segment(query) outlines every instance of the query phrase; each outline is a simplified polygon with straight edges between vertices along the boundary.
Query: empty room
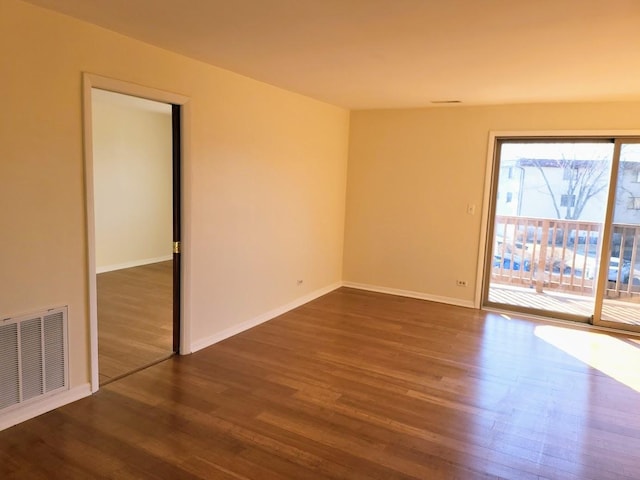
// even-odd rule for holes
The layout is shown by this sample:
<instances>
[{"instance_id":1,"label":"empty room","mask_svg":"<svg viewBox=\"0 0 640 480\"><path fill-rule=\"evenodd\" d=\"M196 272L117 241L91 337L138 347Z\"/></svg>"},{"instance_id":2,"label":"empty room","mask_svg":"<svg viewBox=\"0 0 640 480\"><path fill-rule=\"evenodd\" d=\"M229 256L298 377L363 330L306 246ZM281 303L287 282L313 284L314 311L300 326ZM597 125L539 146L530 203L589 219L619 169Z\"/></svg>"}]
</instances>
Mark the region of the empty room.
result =
<instances>
[{"instance_id":1,"label":"empty room","mask_svg":"<svg viewBox=\"0 0 640 480\"><path fill-rule=\"evenodd\" d=\"M170 1L0 0L3 108L0 117L0 221L5 228L0 263L0 478L317 479L640 479L640 82L640 3L635 0L490 1L358 0L210 0Z\"/></svg>"}]
</instances>

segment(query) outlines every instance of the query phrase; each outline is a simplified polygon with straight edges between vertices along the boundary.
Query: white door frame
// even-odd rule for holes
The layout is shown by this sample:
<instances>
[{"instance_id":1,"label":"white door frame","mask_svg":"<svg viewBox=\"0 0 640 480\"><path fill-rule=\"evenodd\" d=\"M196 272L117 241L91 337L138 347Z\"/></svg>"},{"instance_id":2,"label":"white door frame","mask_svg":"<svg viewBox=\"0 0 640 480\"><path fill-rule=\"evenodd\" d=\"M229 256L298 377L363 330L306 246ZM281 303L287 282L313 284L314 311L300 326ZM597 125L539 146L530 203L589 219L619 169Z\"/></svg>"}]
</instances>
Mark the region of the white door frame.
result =
<instances>
[{"instance_id":1,"label":"white door frame","mask_svg":"<svg viewBox=\"0 0 640 480\"><path fill-rule=\"evenodd\" d=\"M189 184L190 180L189 142L190 110L189 97L181 95L89 73L83 73L83 122L87 243L89 314L90 356L91 390L94 394L99 388L98 337L96 271L95 244L95 222L93 168L92 113L92 87L170 104L180 105L182 109L181 136L182 140L181 163L182 178L181 247L182 264L181 279L181 312L180 353L186 354L191 352L190 330L190 305L186 292L190 291L189 267L190 263L190 196L184 192L190 192Z\"/></svg>"}]
</instances>

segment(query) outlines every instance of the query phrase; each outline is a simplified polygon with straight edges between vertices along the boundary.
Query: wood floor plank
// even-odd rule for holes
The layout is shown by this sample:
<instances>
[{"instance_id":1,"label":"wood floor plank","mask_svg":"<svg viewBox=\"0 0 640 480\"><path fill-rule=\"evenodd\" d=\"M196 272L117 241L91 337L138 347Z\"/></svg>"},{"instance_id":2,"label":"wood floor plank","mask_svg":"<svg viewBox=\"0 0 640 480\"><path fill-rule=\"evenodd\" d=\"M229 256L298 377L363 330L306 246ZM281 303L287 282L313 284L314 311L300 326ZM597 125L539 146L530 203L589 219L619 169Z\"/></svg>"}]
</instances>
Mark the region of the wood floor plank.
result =
<instances>
[{"instance_id":1,"label":"wood floor plank","mask_svg":"<svg viewBox=\"0 0 640 480\"><path fill-rule=\"evenodd\" d=\"M97 274L99 380L101 385L168 357L172 352L173 264L171 260L157 263Z\"/></svg>"},{"instance_id":2,"label":"wood floor plank","mask_svg":"<svg viewBox=\"0 0 640 480\"><path fill-rule=\"evenodd\" d=\"M277 318L189 356L175 357L104 386L97 394L0 433L0 479L39 478L270 479L531 479L620 480L640 478L640 384L618 380L537 335L539 327L570 330L574 327L502 316L492 313L343 288ZM640 344L629 337L610 335L610 342L640 350Z\"/></svg>"}]
</instances>

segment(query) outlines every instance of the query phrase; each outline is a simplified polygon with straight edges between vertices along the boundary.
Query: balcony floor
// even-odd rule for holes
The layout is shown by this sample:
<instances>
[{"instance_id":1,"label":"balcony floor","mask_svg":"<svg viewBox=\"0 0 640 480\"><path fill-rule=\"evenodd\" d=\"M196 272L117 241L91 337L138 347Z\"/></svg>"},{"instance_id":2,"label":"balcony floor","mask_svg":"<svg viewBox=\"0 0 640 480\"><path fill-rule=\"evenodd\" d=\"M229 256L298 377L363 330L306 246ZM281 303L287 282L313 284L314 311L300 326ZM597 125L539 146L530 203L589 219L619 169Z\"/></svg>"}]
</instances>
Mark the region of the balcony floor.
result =
<instances>
[{"instance_id":1,"label":"balcony floor","mask_svg":"<svg viewBox=\"0 0 640 480\"><path fill-rule=\"evenodd\" d=\"M520 306L528 308L559 312L588 317L592 315L594 299L590 297L569 294L562 292L546 291L538 294L535 289L505 285L494 284L490 285L489 302ZM608 298L603 307L603 319L620 323L622 328L626 325L635 325L640 326L640 303L621 300L613 300Z\"/></svg>"}]
</instances>

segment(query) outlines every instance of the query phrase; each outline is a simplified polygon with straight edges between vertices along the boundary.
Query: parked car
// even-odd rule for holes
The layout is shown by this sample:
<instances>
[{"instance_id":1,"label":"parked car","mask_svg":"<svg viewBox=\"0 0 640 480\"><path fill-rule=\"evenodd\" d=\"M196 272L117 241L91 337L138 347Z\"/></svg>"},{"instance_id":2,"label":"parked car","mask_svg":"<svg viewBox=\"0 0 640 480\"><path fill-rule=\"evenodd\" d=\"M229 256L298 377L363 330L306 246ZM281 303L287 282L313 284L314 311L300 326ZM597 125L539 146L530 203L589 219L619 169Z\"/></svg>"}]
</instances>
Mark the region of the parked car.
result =
<instances>
[{"instance_id":1,"label":"parked car","mask_svg":"<svg viewBox=\"0 0 640 480\"><path fill-rule=\"evenodd\" d=\"M493 265L499 267L502 262L502 269L511 269L517 271L523 268L527 273L531 268L530 261L526 259L523 262L520 257L505 253L504 259L499 254L494 255L494 261Z\"/></svg>"},{"instance_id":2,"label":"parked car","mask_svg":"<svg viewBox=\"0 0 640 480\"><path fill-rule=\"evenodd\" d=\"M563 264L560 260L550 261L551 265L551 271L554 273L558 273L558 274L562 272L563 275L571 275L572 271L571 265Z\"/></svg>"},{"instance_id":3,"label":"parked car","mask_svg":"<svg viewBox=\"0 0 640 480\"><path fill-rule=\"evenodd\" d=\"M502 269L518 271L522 269L527 272L531 270L531 264L530 260L515 252L511 244L507 243L505 245L502 237L497 237L495 242L494 249L493 266L498 267L502 266ZM516 242L515 247L523 251L528 248L520 242Z\"/></svg>"},{"instance_id":4,"label":"parked car","mask_svg":"<svg viewBox=\"0 0 640 480\"><path fill-rule=\"evenodd\" d=\"M617 282L619 273L620 271L620 279L622 283L628 284L632 275L631 263L625 260L622 261L622 266L620 266L620 259L617 257L611 257L610 259L608 271L608 281L613 282ZM640 285L640 271L634 270L633 274L632 283L635 285Z\"/></svg>"}]
</instances>

